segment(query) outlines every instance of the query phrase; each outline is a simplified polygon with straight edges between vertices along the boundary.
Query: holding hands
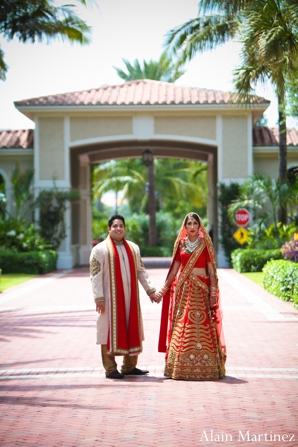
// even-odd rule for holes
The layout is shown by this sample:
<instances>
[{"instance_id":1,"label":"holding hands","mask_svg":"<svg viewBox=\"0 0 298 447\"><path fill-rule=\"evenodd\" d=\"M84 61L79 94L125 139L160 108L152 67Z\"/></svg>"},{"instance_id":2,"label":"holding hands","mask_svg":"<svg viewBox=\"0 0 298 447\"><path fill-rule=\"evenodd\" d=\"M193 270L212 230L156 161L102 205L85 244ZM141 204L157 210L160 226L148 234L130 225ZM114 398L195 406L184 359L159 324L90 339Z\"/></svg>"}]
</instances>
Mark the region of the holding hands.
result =
<instances>
[{"instance_id":1,"label":"holding hands","mask_svg":"<svg viewBox=\"0 0 298 447\"><path fill-rule=\"evenodd\" d=\"M156 293L156 297L154 298L156 298L156 302L158 303L161 302L161 301L163 297L163 296L160 291Z\"/></svg>"},{"instance_id":2,"label":"holding hands","mask_svg":"<svg viewBox=\"0 0 298 447\"><path fill-rule=\"evenodd\" d=\"M151 294L150 293L149 297L152 303L154 302L159 303L161 301L162 295L160 298L160 292L155 293L155 292Z\"/></svg>"},{"instance_id":3,"label":"holding hands","mask_svg":"<svg viewBox=\"0 0 298 447\"><path fill-rule=\"evenodd\" d=\"M169 287L165 285L164 285L159 292L156 293L156 302L159 303L162 299L165 294L166 294L169 289Z\"/></svg>"},{"instance_id":4,"label":"holding hands","mask_svg":"<svg viewBox=\"0 0 298 447\"><path fill-rule=\"evenodd\" d=\"M149 295L151 302L154 303L152 302L160 303L163 297L167 292L169 289L170 288L165 285L164 285L159 292L155 292Z\"/></svg>"}]
</instances>

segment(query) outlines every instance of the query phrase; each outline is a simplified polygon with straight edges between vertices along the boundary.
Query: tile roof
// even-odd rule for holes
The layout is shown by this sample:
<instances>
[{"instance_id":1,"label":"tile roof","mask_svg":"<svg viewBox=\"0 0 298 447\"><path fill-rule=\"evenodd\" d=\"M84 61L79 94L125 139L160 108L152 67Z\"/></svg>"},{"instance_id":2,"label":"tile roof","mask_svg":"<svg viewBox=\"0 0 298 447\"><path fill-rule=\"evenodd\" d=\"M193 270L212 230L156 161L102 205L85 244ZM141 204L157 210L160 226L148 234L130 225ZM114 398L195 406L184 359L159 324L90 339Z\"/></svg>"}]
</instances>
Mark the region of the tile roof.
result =
<instances>
[{"instance_id":1,"label":"tile roof","mask_svg":"<svg viewBox=\"0 0 298 447\"><path fill-rule=\"evenodd\" d=\"M34 134L34 129L27 129L25 130L0 130L0 148L4 149L11 148L22 148L24 149L33 148Z\"/></svg>"},{"instance_id":2,"label":"tile roof","mask_svg":"<svg viewBox=\"0 0 298 447\"><path fill-rule=\"evenodd\" d=\"M236 104L239 102L233 93L176 85L172 83L163 82L144 79L146 80L137 80L115 85L102 86L96 89L92 89L83 91L65 93L23 100L15 102L16 107L27 106L101 106L150 105L195 105ZM269 103L270 101L258 96L251 96L251 103L258 104Z\"/></svg>"},{"instance_id":3,"label":"tile roof","mask_svg":"<svg viewBox=\"0 0 298 447\"><path fill-rule=\"evenodd\" d=\"M253 146L277 146L279 143L279 132L278 127L271 127L255 126L253 129ZM293 128L291 129L287 129L287 146L298 146L298 129Z\"/></svg>"}]
</instances>

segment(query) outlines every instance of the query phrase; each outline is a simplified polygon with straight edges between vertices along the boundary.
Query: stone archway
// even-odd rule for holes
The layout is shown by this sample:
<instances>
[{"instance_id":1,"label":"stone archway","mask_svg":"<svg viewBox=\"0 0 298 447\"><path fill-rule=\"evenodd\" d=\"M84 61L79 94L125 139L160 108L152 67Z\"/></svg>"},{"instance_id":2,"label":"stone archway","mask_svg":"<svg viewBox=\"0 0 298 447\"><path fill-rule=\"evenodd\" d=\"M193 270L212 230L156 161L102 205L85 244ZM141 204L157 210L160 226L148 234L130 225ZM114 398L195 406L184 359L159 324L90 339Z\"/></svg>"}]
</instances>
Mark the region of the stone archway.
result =
<instances>
[{"instance_id":1,"label":"stone archway","mask_svg":"<svg viewBox=\"0 0 298 447\"><path fill-rule=\"evenodd\" d=\"M216 223L218 221L217 198L217 148L214 146L196 143L159 140L152 141L148 140L141 143L132 139L131 141L88 144L77 147L71 149L71 177L72 187L80 190L80 204L74 204L72 208L72 245L79 245L79 250L76 255L77 263L84 264L88 262L90 253L91 239L91 196L90 187L91 183L90 174L90 165L114 159L129 158L141 158L142 154L145 149L150 149L155 158L182 158L206 162L208 167L208 217L209 225L213 227L214 231L213 236L215 247L218 250L218 229Z\"/></svg>"},{"instance_id":2,"label":"stone archway","mask_svg":"<svg viewBox=\"0 0 298 447\"><path fill-rule=\"evenodd\" d=\"M59 248L58 268L69 268L78 263L84 263L88 261L91 245L90 180L90 164L110 159L129 157L140 157L144 149L149 148L156 157L189 158L208 162L208 179L209 199L208 216L210 223L214 225L218 264L221 267L228 265L218 240L218 230L219 219L216 201L216 189L217 183L241 182L254 172L255 166L262 159L263 153L257 159L254 155L252 127L268 106L269 102L263 98L255 97L245 106L233 95L227 92L214 91L149 80L137 80L118 85L104 86L91 90L53 95L15 102L17 109L34 121L36 126L34 134L34 163L35 175L34 186L36 195L40 189L52 188L54 178L57 188L69 189L73 187L80 189L81 201L65 214L66 224L70 230Z\"/></svg>"}]
</instances>

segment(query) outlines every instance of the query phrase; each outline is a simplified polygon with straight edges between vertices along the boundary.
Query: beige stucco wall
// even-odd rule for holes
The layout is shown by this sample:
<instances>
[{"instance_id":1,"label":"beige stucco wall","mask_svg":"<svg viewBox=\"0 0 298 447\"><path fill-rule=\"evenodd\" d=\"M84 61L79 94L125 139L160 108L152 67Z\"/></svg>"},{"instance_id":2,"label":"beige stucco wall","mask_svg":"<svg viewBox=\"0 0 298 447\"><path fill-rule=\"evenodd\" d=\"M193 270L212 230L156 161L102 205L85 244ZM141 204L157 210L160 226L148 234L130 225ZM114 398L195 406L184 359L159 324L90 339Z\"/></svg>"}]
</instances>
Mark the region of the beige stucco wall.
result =
<instances>
[{"instance_id":1,"label":"beige stucco wall","mask_svg":"<svg viewBox=\"0 0 298 447\"><path fill-rule=\"evenodd\" d=\"M279 177L279 153L278 148L254 148L254 172L260 174L264 174L276 179ZM298 148L288 148L287 153L287 167L288 169L293 166L298 166Z\"/></svg>"},{"instance_id":2,"label":"beige stucco wall","mask_svg":"<svg viewBox=\"0 0 298 447\"><path fill-rule=\"evenodd\" d=\"M71 117L70 122L70 140L73 141L107 136L126 135L132 134L132 116L126 117Z\"/></svg>"},{"instance_id":3,"label":"beige stucco wall","mask_svg":"<svg viewBox=\"0 0 298 447\"><path fill-rule=\"evenodd\" d=\"M46 118L39 118L38 126L39 130L38 140L39 150L39 165L38 167L40 180L64 180L65 173L64 146L64 118L52 118L48 117Z\"/></svg>"},{"instance_id":4,"label":"beige stucco wall","mask_svg":"<svg viewBox=\"0 0 298 447\"><path fill-rule=\"evenodd\" d=\"M18 163L21 170L28 169L28 168L33 169L33 148L32 151L32 155L20 156L19 153L15 155L12 153L16 152L13 149L8 151L12 152L11 153L11 155L7 154L1 154L1 149L0 152L0 172L5 171L9 179L10 177L12 172L15 167L16 163Z\"/></svg>"},{"instance_id":5,"label":"beige stucco wall","mask_svg":"<svg viewBox=\"0 0 298 447\"><path fill-rule=\"evenodd\" d=\"M278 157L273 155L272 156L268 156L264 157L260 156L254 156L254 173L260 174L264 174L273 178L277 179L278 177Z\"/></svg>"},{"instance_id":6,"label":"beige stucco wall","mask_svg":"<svg viewBox=\"0 0 298 447\"><path fill-rule=\"evenodd\" d=\"M288 149L287 156L287 163L288 169L294 167L294 166L298 167L298 147L296 148Z\"/></svg>"},{"instance_id":7,"label":"beige stucco wall","mask_svg":"<svg viewBox=\"0 0 298 447\"><path fill-rule=\"evenodd\" d=\"M193 137L207 139L216 139L216 120L215 116L206 117L188 116L183 115L183 116L170 117L168 116L154 117L154 133L162 135L177 135Z\"/></svg>"},{"instance_id":8,"label":"beige stucco wall","mask_svg":"<svg viewBox=\"0 0 298 447\"><path fill-rule=\"evenodd\" d=\"M222 120L222 179L244 178L249 175L248 168L248 121L246 116L224 116Z\"/></svg>"}]
</instances>

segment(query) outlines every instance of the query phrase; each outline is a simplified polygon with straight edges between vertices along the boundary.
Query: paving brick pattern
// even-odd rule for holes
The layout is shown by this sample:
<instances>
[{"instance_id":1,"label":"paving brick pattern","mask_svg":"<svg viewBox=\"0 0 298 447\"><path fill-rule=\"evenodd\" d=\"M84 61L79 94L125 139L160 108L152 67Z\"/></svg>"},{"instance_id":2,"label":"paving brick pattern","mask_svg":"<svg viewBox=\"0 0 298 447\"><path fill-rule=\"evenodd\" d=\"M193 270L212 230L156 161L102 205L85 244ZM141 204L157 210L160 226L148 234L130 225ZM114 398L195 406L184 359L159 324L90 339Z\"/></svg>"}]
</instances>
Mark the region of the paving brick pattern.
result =
<instances>
[{"instance_id":1,"label":"paving brick pattern","mask_svg":"<svg viewBox=\"0 0 298 447\"><path fill-rule=\"evenodd\" d=\"M224 313L224 328L228 351L227 377L217 382L192 382L174 381L163 377L164 354L156 352L161 305L152 304L142 290L141 297L146 339L143 352L139 358L139 366L151 370L147 377L129 377L118 381L105 379L100 358L100 348L95 343L95 322L96 318L87 267L68 271L60 271L37 278L0 294L0 409L0 446L77 447L106 447L121 446L140 447L243 446L298 446L298 313L291 304L282 302L233 270L220 270L219 274ZM162 286L166 273L166 269L149 269L149 273L157 287Z\"/></svg>"}]
</instances>

